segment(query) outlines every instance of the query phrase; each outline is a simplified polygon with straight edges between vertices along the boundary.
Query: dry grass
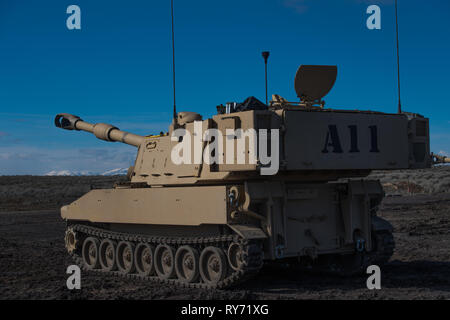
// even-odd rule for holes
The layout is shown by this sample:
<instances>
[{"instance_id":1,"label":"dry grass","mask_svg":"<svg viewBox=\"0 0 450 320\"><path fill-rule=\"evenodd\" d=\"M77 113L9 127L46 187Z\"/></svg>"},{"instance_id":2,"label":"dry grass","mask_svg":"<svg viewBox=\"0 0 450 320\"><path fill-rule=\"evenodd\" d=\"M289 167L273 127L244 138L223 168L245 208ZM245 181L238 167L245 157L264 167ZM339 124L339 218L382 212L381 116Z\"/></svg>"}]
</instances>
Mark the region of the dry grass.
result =
<instances>
[{"instance_id":1,"label":"dry grass","mask_svg":"<svg viewBox=\"0 0 450 320\"><path fill-rule=\"evenodd\" d=\"M125 180L125 176L113 176L109 177L101 176L60 177L40 176L0 176L0 211L18 211L29 210L52 209L58 209L63 205L70 203L83 195L93 188L111 188L115 182Z\"/></svg>"},{"instance_id":2,"label":"dry grass","mask_svg":"<svg viewBox=\"0 0 450 320\"><path fill-rule=\"evenodd\" d=\"M0 176L0 211L15 211L49 209L58 209L63 205L70 203L83 195L93 188L111 188L115 182L126 180L124 176L114 176L110 177L100 176L60 177L36 176ZM382 171L375 171L367 178L372 179L379 179L383 185L387 194L416 194L421 193L430 194L450 192L450 166L438 166L430 169L416 170Z\"/></svg>"},{"instance_id":3,"label":"dry grass","mask_svg":"<svg viewBox=\"0 0 450 320\"><path fill-rule=\"evenodd\" d=\"M410 170L384 171L375 171L367 178L379 179L383 185L383 186L387 194L411 194L424 193L428 194L435 193L441 193L450 192L450 166L436 166L430 169Z\"/></svg>"}]
</instances>

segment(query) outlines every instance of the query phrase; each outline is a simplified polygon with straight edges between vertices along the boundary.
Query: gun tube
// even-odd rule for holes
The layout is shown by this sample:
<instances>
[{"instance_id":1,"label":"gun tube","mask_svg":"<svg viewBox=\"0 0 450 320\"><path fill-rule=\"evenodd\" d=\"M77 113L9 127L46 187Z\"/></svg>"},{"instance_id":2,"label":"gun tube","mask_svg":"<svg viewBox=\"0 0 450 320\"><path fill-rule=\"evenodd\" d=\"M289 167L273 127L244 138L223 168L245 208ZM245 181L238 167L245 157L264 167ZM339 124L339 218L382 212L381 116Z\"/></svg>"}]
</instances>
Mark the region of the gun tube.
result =
<instances>
[{"instance_id":1,"label":"gun tube","mask_svg":"<svg viewBox=\"0 0 450 320\"><path fill-rule=\"evenodd\" d=\"M80 117L69 114L64 113L58 114L55 118L55 125L60 128L68 130L73 130L84 131L92 133L99 139L112 142L118 141L120 142L138 147L141 145L144 140L144 137L139 135L134 134L119 130L118 128L111 125L102 123L93 124L83 121Z\"/></svg>"}]
</instances>

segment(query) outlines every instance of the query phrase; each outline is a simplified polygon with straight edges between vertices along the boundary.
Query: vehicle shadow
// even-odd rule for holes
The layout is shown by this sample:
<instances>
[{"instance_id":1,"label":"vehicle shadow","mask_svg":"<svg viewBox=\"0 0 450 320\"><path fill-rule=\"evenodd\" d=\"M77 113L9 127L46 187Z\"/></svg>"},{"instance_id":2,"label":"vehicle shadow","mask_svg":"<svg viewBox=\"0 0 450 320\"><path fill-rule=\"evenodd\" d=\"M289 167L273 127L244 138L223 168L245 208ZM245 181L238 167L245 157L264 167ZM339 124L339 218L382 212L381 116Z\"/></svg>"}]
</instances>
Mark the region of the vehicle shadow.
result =
<instances>
[{"instance_id":1,"label":"vehicle shadow","mask_svg":"<svg viewBox=\"0 0 450 320\"><path fill-rule=\"evenodd\" d=\"M366 281L369 275L364 274L350 277L332 275L291 267L271 265L263 268L258 275L241 286L247 290L279 294L292 294L304 292L319 292L327 290L337 290L350 291L366 288ZM425 288L450 292L450 262L420 260L410 261L404 261L394 260L381 267L381 275L382 287L395 289L402 288Z\"/></svg>"}]
</instances>

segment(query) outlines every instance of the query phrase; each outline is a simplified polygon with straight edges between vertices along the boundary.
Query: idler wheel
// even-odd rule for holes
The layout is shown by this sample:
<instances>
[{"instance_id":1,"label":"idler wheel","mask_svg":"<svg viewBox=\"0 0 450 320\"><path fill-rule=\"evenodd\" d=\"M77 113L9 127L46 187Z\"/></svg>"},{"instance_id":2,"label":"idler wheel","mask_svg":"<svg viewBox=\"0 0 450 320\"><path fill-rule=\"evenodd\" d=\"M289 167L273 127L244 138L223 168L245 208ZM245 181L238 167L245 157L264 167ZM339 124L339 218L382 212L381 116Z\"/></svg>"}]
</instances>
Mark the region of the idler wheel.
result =
<instances>
[{"instance_id":1,"label":"idler wheel","mask_svg":"<svg viewBox=\"0 0 450 320\"><path fill-rule=\"evenodd\" d=\"M157 274L160 279L166 279L173 278L176 272L175 269L175 252L173 248L168 245L164 244L159 244L156 249L154 257L155 265L155 269Z\"/></svg>"},{"instance_id":2,"label":"idler wheel","mask_svg":"<svg viewBox=\"0 0 450 320\"><path fill-rule=\"evenodd\" d=\"M123 274L133 273L135 269L134 259L135 247L133 243L126 241L122 241L117 245L116 254L116 258L117 266L120 272L125 273Z\"/></svg>"},{"instance_id":3,"label":"idler wheel","mask_svg":"<svg viewBox=\"0 0 450 320\"><path fill-rule=\"evenodd\" d=\"M103 270L108 271L112 271L116 269L117 268L116 259L116 242L113 241L109 239L105 239L100 243L99 252L99 258L100 264Z\"/></svg>"},{"instance_id":4,"label":"idler wheel","mask_svg":"<svg viewBox=\"0 0 450 320\"><path fill-rule=\"evenodd\" d=\"M154 263L154 247L146 243L141 243L137 245L135 253L135 263L136 269L140 275L144 276L148 276L153 275L155 270Z\"/></svg>"},{"instance_id":5,"label":"idler wheel","mask_svg":"<svg viewBox=\"0 0 450 320\"><path fill-rule=\"evenodd\" d=\"M91 270L94 269L98 269L99 267L99 245L100 243L98 239L94 237L89 237L85 239L85 240L82 247L82 255L83 261L87 269Z\"/></svg>"},{"instance_id":6,"label":"idler wheel","mask_svg":"<svg viewBox=\"0 0 450 320\"><path fill-rule=\"evenodd\" d=\"M226 277L227 271L227 260L223 251L216 247L209 246L205 248L202 252L200 256L200 274L204 282L208 284L217 284Z\"/></svg>"},{"instance_id":7,"label":"idler wheel","mask_svg":"<svg viewBox=\"0 0 450 320\"><path fill-rule=\"evenodd\" d=\"M180 281L187 283L192 283L197 282L199 275L199 256L198 251L190 246L180 246L176 252L175 259L175 267L177 276Z\"/></svg>"}]
</instances>

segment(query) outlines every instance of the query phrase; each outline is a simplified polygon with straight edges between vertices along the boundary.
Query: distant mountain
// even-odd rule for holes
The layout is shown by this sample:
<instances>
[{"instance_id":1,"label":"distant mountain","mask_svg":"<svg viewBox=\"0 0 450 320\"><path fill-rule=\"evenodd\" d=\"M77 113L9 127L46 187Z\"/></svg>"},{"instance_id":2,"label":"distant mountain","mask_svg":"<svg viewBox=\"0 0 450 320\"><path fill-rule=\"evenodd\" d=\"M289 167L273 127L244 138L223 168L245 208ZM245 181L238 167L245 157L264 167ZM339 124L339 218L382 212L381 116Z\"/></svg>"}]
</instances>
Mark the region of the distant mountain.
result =
<instances>
[{"instance_id":1,"label":"distant mountain","mask_svg":"<svg viewBox=\"0 0 450 320\"><path fill-rule=\"evenodd\" d=\"M128 169L126 168L117 168L101 173L102 172L81 171L59 170L61 171L54 170L49 172L44 175L46 176L87 176L96 175L107 176L122 175L126 175Z\"/></svg>"},{"instance_id":2,"label":"distant mountain","mask_svg":"<svg viewBox=\"0 0 450 320\"><path fill-rule=\"evenodd\" d=\"M54 170L44 174L47 176L80 176L97 175L96 173L88 171L74 171L64 170L58 171Z\"/></svg>"},{"instance_id":3,"label":"distant mountain","mask_svg":"<svg viewBox=\"0 0 450 320\"><path fill-rule=\"evenodd\" d=\"M128 168L117 168L105 172L100 175L105 176L123 175L126 175L128 171Z\"/></svg>"}]
</instances>

